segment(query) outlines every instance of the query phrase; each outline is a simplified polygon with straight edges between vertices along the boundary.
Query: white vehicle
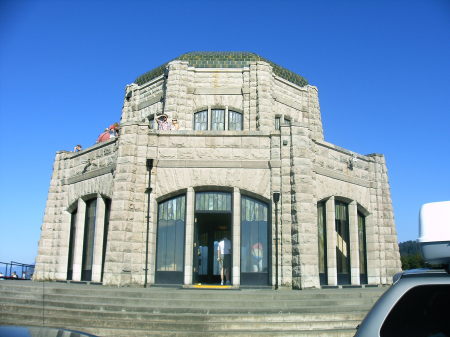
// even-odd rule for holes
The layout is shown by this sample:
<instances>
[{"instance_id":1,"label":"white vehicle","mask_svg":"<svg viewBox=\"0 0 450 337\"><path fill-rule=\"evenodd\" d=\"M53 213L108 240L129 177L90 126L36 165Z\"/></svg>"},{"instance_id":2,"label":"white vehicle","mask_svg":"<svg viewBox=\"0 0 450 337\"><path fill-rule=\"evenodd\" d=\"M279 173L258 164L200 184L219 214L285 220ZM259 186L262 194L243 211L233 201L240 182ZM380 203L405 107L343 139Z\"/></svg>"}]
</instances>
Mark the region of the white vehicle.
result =
<instances>
[{"instance_id":1,"label":"white vehicle","mask_svg":"<svg viewBox=\"0 0 450 337\"><path fill-rule=\"evenodd\" d=\"M396 336L415 337L450 337L450 211L450 201L424 204L420 212L420 222L419 226L420 236L419 241L425 261L429 263L443 265L444 269L422 269L407 271L395 275L393 285L380 297L359 327L355 337L392 337Z\"/></svg>"}]
</instances>

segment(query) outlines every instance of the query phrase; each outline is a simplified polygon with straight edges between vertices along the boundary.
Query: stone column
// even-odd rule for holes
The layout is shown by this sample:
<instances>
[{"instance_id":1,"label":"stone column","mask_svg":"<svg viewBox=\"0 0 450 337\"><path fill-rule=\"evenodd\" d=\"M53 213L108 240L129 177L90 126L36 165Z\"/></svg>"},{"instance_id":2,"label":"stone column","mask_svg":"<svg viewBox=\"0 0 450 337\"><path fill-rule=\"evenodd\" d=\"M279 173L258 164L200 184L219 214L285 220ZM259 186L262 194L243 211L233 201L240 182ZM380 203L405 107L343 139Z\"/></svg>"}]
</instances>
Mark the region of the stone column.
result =
<instances>
[{"instance_id":1,"label":"stone column","mask_svg":"<svg viewBox=\"0 0 450 337\"><path fill-rule=\"evenodd\" d=\"M76 220L76 232L74 252L73 259L73 269L72 280L77 281L81 281L82 258L83 254L84 230L85 226L86 204L84 200L80 198L78 201Z\"/></svg>"},{"instance_id":2,"label":"stone column","mask_svg":"<svg viewBox=\"0 0 450 337\"><path fill-rule=\"evenodd\" d=\"M291 190L292 186L291 175L291 157L289 144L290 142L290 126L284 124L280 126L280 138L279 143L275 143L279 146L280 164L280 199L278 207L279 217L279 234L281 237L281 263L282 267L281 284L287 287L292 287L293 264L292 253L292 225ZM275 240L272 240L272 284L275 285ZM275 228L275 223L273 220L272 225L272 235L274 238Z\"/></svg>"},{"instance_id":3,"label":"stone column","mask_svg":"<svg viewBox=\"0 0 450 337\"><path fill-rule=\"evenodd\" d=\"M185 285L189 285L193 283L193 254L194 232L194 218L195 214L194 205L195 193L192 187L188 187L186 194L186 210L185 243L185 250L184 283Z\"/></svg>"},{"instance_id":4,"label":"stone column","mask_svg":"<svg viewBox=\"0 0 450 337\"><path fill-rule=\"evenodd\" d=\"M380 264L378 246L377 242L378 236L376 225L374 222L374 216L371 214L366 216L365 221L366 226L366 230L367 266L367 270L368 284L380 284Z\"/></svg>"},{"instance_id":5,"label":"stone column","mask_svg":"<svg viewBox=\"0 0 450 337\"><path fill-rule=\"evenodd\" d=\"M187 113L191 113L191 111L187 111L188 107L187 106L188 100L187 96L188 82L190 76L188 72L188 62L176 60L170 62L168 66L168 76L166 84L165 103L165 113L171 118L178 118L181 128L186 129L187 127L185 122Z\"/></svg>"},{"instance_id":6,"label":"stone column","mask_svg":"<svg viewBox=\"0 0 450 337\"><path fill-rule=\"evenodd\" d=\"M335 199L333 195L326 202L326 226L327 248L327 271L328 285L333 286L337 285L337 277L336 254L336 245L337 239L335 227Z\"/></svg>"},{"instance_id":7,"label":"stone column","mask_svg":"<svg viewBox=\"0 0 450 337\"><path fill-rule=\"evenodd\" d=\"M292 204L291 208L292 226L292 244L293 288L311 288L320 286L318 262L317 208L315 193L315 174L313 170L313 146L310 136L310 129L303 123L297 123L291 123L291 138L289 142L292 160L291 163L291 196Z\"/></svg>"},{"instance_id":8,"label":"stone column","mask_svg":"<svg viewBox=\"0 0 450 337\"><path fill-rule=\"evenodd\" d=\"M98 195L97 198L96 212L95 225L95 232L93 258L92 272L92 276L91 281L96 282L101 282L101 274L103 255L103 241L104 231L105 209L105 202L101 195Z\"/></svg>"},{"instance_id":9,"label":"stone column","mask_svg":"<svg viewBox=\"0 0 450 337\"><path fill-rule=\"evenodd\" d=\"M148 281L151 285L155 283L156 267L157 241L158 211L158 203L151 193L151 218L150 224L149 243L149 260ZM155 178L152 180L156 180L156 176Z\"/></svg>"},{"instance_id":10,"label":"stone column","mask_svg":"<svg viewBox=\"0 0 450 337\"><path fill-rule=\"evenodd\" d=\"M272 94L273 78L272 66L268 63L263 61L257 61L257 94L256 125L257 129L262 131L269 132L273 130L274 123L273 116L273 98Z\"/></svg>"},{"instance_id":11,"label":"stone column","mask_svg":"<svg viewBox=\"0 0 450 337\"><path fill-rule=\"evenodd\" d=\"M352 201L348 206L349 220L349 229L350 259L351 281L351 285L359 285L360 283L359 255L359 249L358 228L357 205L356 201Z\"/></svg>"},{"instance_id":12,"label":"stone column","mask_svg":"<svg viewBox=\"0 0 450 337\"><path fill-rule=\"evenodd\" d=\"M232 261L233 265L232 270L232 283L235 287L240 285L240 263L241 229L241 195L239 189L235 187L233 191L233 204L232 227Z\"/></svg>"}]
</instances>

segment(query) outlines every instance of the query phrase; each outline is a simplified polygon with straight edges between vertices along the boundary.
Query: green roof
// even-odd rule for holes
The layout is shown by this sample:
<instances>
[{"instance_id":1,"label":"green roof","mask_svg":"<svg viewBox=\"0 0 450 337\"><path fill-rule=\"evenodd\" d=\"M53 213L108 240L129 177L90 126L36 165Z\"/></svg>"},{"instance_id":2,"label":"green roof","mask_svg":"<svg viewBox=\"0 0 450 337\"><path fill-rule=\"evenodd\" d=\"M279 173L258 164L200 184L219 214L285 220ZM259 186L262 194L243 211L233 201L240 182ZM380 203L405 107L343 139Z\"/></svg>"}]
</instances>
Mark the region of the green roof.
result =
<instances>
[{"instance_id":1,"label":"green roof","mask_svg":"<svg viewBox=\"0 0 450 337\"><path fill-rule=\"evenodd\" d=\"M244 52L192 52L181 55L173 60L178 60L187 61L190 66L198 68L240 68L249 66L249 62L260 61L265 61L271 65L274 73L288 81L300 86L304 86L308 84L307 80L301 76L266 59L254 53ZM170 62L168 62L138 77L135 81L138 85L142 85L163 74L167 65Z\"/></svg>"}]
</instances>

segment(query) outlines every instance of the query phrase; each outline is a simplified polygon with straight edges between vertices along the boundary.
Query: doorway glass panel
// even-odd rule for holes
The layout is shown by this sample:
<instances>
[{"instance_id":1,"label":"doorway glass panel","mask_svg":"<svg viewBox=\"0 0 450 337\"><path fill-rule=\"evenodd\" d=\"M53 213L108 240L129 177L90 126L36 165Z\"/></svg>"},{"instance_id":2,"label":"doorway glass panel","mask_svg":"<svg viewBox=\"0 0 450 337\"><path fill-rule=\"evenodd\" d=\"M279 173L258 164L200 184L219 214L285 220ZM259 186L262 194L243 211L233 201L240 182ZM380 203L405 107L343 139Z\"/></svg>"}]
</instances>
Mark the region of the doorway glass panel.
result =
<instances>
[{"instance_id":1,"label":"doorway glass panel","mask_svg":"<svg viewBox=\"0 0 450 337\"><path fill-rule=\"evenodd\" d=\"M267 284L268 282L268 231L268 206L264 203L250 197L242 196L241 199L241 284Z\"/></svg>"},{"instance_id":2,"label":"doorway glass panel","mask_svg":"<svg viewBox=\"0 0 450 337\"><path fill-rule=\"evenodd\" d=\"M195 231L194 254L194 282L198 283L215 284L219 284L221 280L220 276L221 266L217 260L218 256L218 247L219 243L225 236L231 241L231 213L207 212L197 212L195 216Z\"/></svg>"}]
</instances>

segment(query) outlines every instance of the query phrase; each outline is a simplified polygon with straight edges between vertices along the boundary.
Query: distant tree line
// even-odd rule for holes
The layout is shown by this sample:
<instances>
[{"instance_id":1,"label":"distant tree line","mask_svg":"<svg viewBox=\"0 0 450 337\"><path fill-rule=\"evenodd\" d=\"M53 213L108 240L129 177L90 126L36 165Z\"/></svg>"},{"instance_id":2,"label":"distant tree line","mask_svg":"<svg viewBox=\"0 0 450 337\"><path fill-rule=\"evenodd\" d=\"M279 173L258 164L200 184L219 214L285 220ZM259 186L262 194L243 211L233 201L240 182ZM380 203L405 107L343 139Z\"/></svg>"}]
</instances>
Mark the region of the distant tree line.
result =
<instances>
[{"instance_id":1,"label":"distant tree line","mask_svg":"<svg viewBox=\"0 0 450 337\"><path fill-rule=\"evenodd\" d=\"M425 261L422 256L419 244L417 241L407 241L399 243L399 248L401 259L402 269L404 270L422 268L426 267Z\"/></svg>"}]
</instances>

